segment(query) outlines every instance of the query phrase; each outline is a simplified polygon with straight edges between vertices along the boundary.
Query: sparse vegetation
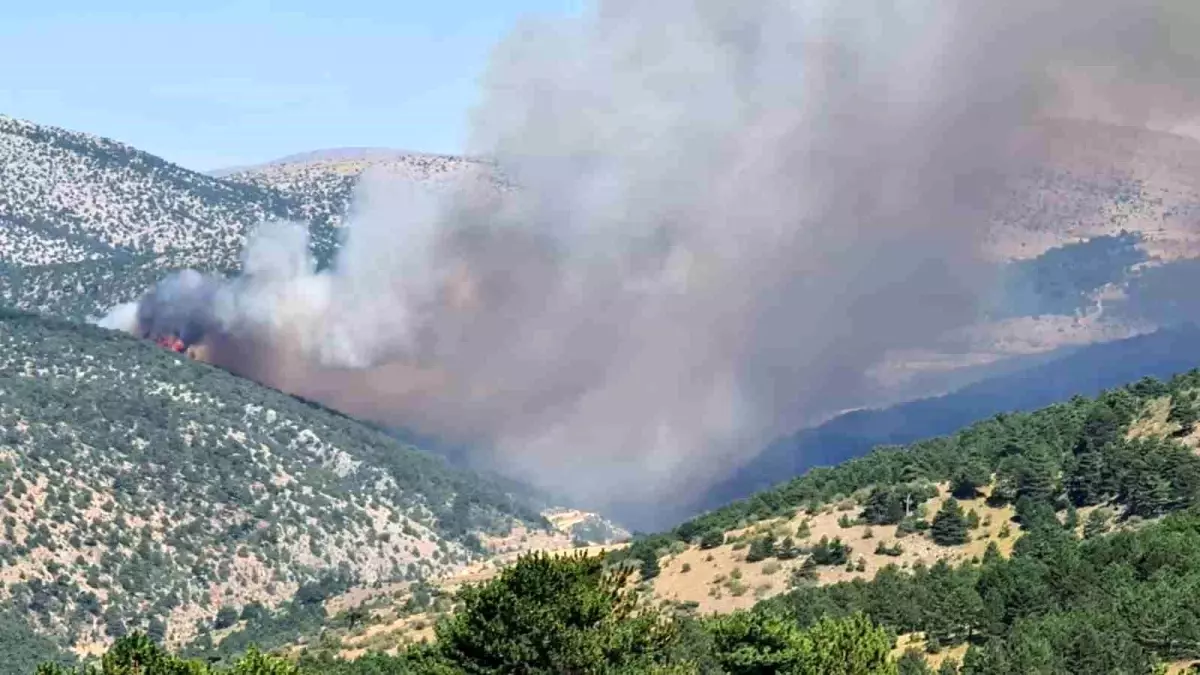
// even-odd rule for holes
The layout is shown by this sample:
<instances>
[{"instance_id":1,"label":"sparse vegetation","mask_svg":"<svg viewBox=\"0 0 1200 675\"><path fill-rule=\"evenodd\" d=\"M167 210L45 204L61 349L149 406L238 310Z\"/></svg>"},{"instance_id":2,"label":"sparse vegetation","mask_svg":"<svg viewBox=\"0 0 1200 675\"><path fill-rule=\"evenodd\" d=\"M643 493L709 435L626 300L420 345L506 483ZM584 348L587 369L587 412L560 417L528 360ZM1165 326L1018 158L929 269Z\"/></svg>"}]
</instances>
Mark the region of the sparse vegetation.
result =
<instances>
[{"instance_id":1,"label":"sparse vegetation","mask_svg":"<svg viewBox=\"0 0 1200 675\"><path fill-rule=\"evenodd\" d=\"M746 556L746 561L752 563L762 561L776 554L776 546L774 536L770 534L764 534L752 540Z\"/></svg>"},{"instance_id":2,"label":"sparse vegetation","mask_svg":"<svg viewBox=\"0 0 1200 675\"><path fill-rule=\"evenodd\" d=\"M703 549L711 549L724 544L725 542L725 535L723 531L717 530L712 530L706 533L705 533L700 542L700 547Z\"/></svg>"},{"instance_id":3,"label":"sparse vegetation","mask_svg":"<svg viewBox=\"0 0 1200 675\"><path fill-rule=\"evenodd\" d=\"M92 328L9 312L0 314L0 439L1 500L12 506L4 513L0 565L14 576L4 589L4 601L40 631L63 642L113 639L133 630L194 634L196 620L211 628L222 604L234 608L255 600L274 605L285 603L294 589L338 568L367 582L379 577L414 578L470 560L479 544L475 532L506 532L514 517L539 525L543 519L497 484L448 467L444 462L340 415L247 382L140 341ZM443 543L439 560L412 555L423 548L436 550Z\"/></svg>"},{"instance_id":4,"label":"sparse vegetation","mask_svg":"<svg viewBox=\"0 0 1200 675\"><path fill-rule=\"evenodd\" d=\"M903 547L897 542L889 546L880 541L877 545L875 551L876 554L892 557L899 557L903 552Z\"/></svg>"}]
</instances>

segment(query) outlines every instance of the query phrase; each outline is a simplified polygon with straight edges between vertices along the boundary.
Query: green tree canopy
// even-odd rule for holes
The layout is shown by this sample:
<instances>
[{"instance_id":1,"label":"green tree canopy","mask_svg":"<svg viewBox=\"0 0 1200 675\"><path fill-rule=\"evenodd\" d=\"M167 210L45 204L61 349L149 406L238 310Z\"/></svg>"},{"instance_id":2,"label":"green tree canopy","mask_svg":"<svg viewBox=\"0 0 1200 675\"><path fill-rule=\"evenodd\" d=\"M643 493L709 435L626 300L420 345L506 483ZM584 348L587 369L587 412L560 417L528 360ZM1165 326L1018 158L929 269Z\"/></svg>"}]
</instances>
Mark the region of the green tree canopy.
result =
<instances>
[{"instance_id":1,"label":"green tree canopy","mask_svg":"<svg viewBox=\"0 0 1200 675\"><path fill-rule=\"evenodd\" d=\"M537 553L522 558L486 585L464 589L460 594L462 609L437 629L438 646L447 660L469 673L608 673L615 669L664 665L667 647L677 638L677 628L652 611L641 612L635 593L626 588L630 572L624 567L606 571L603 558L580 555L559 558Z\"/></svg>"},{"instance_id":2,"label":"green tree canopy","mask_svg":"<svg viewBox=\"0 0 1200 675\"><path fill-rule=\"evenodd\" d=\"M952 497L946 500L934 518L930 532L933 539L936 543L948 546L965 544L968 537L968 525L967 520L958 501Z\"/></svg>"}]
</instances>

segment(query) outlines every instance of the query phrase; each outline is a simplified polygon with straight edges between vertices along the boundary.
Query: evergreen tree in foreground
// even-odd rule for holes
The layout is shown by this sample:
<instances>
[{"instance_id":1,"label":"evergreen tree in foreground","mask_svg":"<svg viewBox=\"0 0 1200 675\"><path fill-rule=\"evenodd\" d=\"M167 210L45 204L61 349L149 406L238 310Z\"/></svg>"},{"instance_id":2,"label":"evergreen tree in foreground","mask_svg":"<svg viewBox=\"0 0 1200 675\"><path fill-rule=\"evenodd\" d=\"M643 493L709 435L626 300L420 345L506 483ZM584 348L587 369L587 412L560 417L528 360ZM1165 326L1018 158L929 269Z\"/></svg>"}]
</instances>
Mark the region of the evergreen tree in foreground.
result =
<instances>
[{"instance_id":1,"label":"evergreen tree in foreground","mask_svg":"<svg viewBox=\"0 0 1200 675\"><path fill-rule=\"evenodd\" d=\"M437 627L435 642L402 648L396 656L376 652L348 662L328 653L302 655L296 663L252 650L226 668L173 656L140 633L119 639L99 665L77 669L43 665L36 675L483 675L517 673L532 675L698 675L702 673L817 675L897 675L897 666L891 657L891 634L857 612L804 625L777 611L745 611L703 619L664 613L641 603L630 583L631 568L623 565L608 566L604 557L533 555L523 557L490 582L461 591L461 608Z\"/></svg>"},{"instance_id":2,"label":"evergreen tree in foreground","mask_svg":"<svg viewBox=\"0 0 1200 675\"><path fill-rule=\"evenodd\" d=\"M968 525L966 518L958 501L951 496L943 505L934 518L931 529L931 536L936 543L947 546L960 545L967 542Z\"/></svg>"},{"instance_id":3,"label":"evergreen tree in foreground","mask_svg":"<svg viewBox=\"0 0 1200 675\"><path fill-rule=\"evenodd\" d=\"M628 568L606 571L602 557L573 556L559 559L542 553L526 556L487 585L464 589L460 594L462 608L448 622L438 628L437 646L448 662L470 673L603 673L616 669L665 665L667 648L677 637L677 628L652 611L641 611L635 593L627 588Z\"/></svg>"}]
</instances>

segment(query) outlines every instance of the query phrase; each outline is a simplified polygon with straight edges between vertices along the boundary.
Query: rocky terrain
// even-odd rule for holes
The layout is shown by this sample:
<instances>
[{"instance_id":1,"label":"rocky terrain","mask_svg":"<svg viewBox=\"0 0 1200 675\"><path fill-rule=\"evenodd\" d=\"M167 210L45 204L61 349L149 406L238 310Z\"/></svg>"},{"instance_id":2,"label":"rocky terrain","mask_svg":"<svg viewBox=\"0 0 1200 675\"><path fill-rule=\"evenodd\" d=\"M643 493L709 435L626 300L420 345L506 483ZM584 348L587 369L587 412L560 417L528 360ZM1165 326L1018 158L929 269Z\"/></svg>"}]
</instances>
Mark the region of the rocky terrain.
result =
<instances>
[{"instance_id":1,"label":"rocky terrain","mask_svg":"<svg viewBox=\"0 0 1200 675\"><path fill-rule=\"evenodd\" d=\"M332 593L351 583L431 577L467 564L485 554L484 538L505 535L518 526L533 532L554 530L532 507L488 479L449 468L440 460L331 411L279 394L153 345L91 328L12 313L0 318L0 464L1 484L0 605L29 620L37 630L81 650L136 629L148 630L172 642L185 642L211 627L220 608L259 603L269 608L292 599L309 583L309 594Z\"/></svg>"},{"instance_id":2,"label":"rocky terrain","mask_svg":"<svg viewBox=\"0 0 1200 675\"><path fill-rule=\"evenodd\" d=\"M116 141L0 116L0 298L8 306L76 319L99 315L115 304L132 300L168 271L190 267L205 271L236 273L248 229L266 220L291 220L308 223L317 259L327 262L338 245L338 231L352 202L352 191L361 173L369 167L415 182L438 183L467 170L487 172L482 164L464 159L411 154L271 164L220 178L191 171Z\"/></svg>"}]
</instances>

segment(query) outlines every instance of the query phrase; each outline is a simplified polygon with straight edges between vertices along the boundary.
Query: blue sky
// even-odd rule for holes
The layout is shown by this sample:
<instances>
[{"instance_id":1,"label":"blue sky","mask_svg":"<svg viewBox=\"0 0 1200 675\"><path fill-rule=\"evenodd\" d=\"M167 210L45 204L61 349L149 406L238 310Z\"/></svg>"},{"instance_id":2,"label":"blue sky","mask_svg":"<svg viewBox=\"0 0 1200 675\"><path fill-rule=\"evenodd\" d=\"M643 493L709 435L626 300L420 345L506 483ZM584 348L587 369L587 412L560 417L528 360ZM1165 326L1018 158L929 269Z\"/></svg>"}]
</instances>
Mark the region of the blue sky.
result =
<instances>
[{"instance_id":1,"label":"blue sky","mask_svg":"<svg viewBox=\"0 0 1200 675\"><path fill-rule=\"evenodd\" d=\"M458 152L466 138L466 116L477 97L477 83L494 44L523 16L579 12L583 0L267 0L176 2L141 0L34 0L0 5L0 113L115 138L194 169L204 170L258 162L297 152L329 147L378 146L434 152Z\"/></svg>"}]
</instances>

